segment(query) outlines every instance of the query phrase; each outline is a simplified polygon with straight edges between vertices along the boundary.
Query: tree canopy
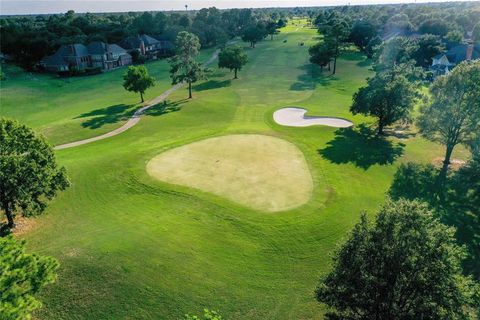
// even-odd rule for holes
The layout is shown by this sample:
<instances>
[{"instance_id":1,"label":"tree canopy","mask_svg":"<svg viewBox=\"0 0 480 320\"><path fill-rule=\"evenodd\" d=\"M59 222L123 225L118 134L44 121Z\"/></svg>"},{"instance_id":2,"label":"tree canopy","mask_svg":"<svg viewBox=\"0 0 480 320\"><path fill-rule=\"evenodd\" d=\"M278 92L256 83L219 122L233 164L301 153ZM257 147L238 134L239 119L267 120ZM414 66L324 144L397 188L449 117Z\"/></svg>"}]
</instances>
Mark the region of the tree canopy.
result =
<instances>
[{"instance_id":1,"label":"tree canopy","mask_svg":"<svg viewBox=\"0 0 480 320\"><path fill-rule=\"evenodd\" d=\"M59 265L55 259L32 254L26 253L24 243L15 241L11 235L6 237L0 238L0 319L13 320L30 319L30 313L41 306L41 303L35 296L43 287L55 281L56 277L56 270Z\"/></svg>"},{"instance_id":2,"label":"tree canopy","mask_svg":"<svg viewBox=\"0 0 480 320\"><path fill-rule=\"evenodd\" d=\"M144 94L147 89L155 85L155 78L149 75L146 66L129 66L126 73L124 74L123 79L124 79L123 86L126 90L131 92L140 93L141 102L144 102Z\"/></svg>"},{"instance_id":3,"label":"tree canopy","mask_svg":"<svg viewBox=\"0 0 480 320\"><path fill-rule=\"evenodd\" d=\"M469 318L469 312L476 306L475 283L462 275L461 261L465 254L464 249L456 244L454 229L439 222L425 204L415 201L400 200L396 202L389 201L380 209L373 224L369 224L366 214L362 215L361 220L354 228L347 240L336 252L332 271L321 279L316 294L318 301L325 303L332 309L326 318L333 319L464 319Z\"/></svg>"},{"instance_id":4,"label":"tree canopy","mask_svg":"<svg viewBox=\"0 0 480 320\"><path fill-rule=\"evenodd\" d=\"M420 115L417 120L417 125L421 134L427 139L445 145L446 149L443 165L442 176L444 177L450 163L450 159L455 146L462 143L466 144L480 134L480 61L473 62L463 62L454 68L452 72L445 76L440 76L435 80L430 89L431 98L429 103L422 106L420 111Z\"/></svg>"},{"instance_id":5,"label":"tree canopy","mask_svg":"<svg viewBox=\"0 0 480 320\"><path fill-rule=\"evenodd\" d=\"M218 59L218 64L219 68L227 68L234 71L234 79L237 79L237 71L242 69L243 66L248 62L248 58L246 54L242 48L238 46L228 46L222 50L219 54Z\"/></svg>"},{"instance_id":6,"label":"tree canopy","mask_svg":"<svg viewBox=\"0 0 480 320\"><path fill-rule=\"evenodd\" d=\"M408 120L414 102L418 96L417 90L415 84L408 79L408 74L411 73L411 67L407 65L400 65L389 69L377 72L375 76L367 80L367 86L359 89L353 96L353 103L350 109L353 114L359 113L376 117L378 120L378 133L382 134L385 127L394 123L400 120Z\"/></svg>"},{"instance_id":7,"label":"tree canopy","mask_svg":"<svg viewBox=\"0 0 480 320\"><path fill-rule=\"evenodd\" d=\"M14 120L0 118L0 208L6 215L10 229L15 226L14 219L15 215L19 210L25 217L42 213L46 207L47 200L52 199L59 190L63 190L69 185L65 168L58 166L52 149L43 136L37 134L29 128Z\"/></svg>"},{"instance_id":8,"label":"tree canopy","mask_svg":"<svg viewBox=\"0 0 480 320\"><path fill-rule=\"evenodd\" d=\"M178 34L176 41L176 53L170 60L171 70L170 68L170 73L172 80L172 84L176 84L184 82L188 82L189 98L192 98L192 83L204 78L205 78L204 71L202 67L195 59L199 52L201 46L198 37L193 34L183 31Z\"/></svg>"}]
</instances>

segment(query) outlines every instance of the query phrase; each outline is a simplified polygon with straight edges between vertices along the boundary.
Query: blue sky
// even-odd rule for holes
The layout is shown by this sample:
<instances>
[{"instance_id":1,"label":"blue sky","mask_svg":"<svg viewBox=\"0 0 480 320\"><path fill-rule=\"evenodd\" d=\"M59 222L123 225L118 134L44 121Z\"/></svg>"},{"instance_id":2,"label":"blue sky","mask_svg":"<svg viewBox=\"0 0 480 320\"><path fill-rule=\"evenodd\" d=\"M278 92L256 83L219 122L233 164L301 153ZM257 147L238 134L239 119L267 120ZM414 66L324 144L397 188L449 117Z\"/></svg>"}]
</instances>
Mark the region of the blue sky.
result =
<instances>
[{"instance_id":1,"label":"blue sky","mask_svg":"<svg viewBox=\"0 0 480 320\"><path fill-rule=\"evenodd\" d=\"M431 0L343 0L215 0L159 0L155 1L131 0L100 0L98 1L90 0L0 0L0 15L21 14L58 13L72 9L78 12L111 12L134 11L183 10L186 3L192 9L197 9L205 7L214 6L221 8L270 7L320 6L332 5L359 4L397 3L414 2L420 3L427 2L431 2Z\"/></svg>"}]
</instances>

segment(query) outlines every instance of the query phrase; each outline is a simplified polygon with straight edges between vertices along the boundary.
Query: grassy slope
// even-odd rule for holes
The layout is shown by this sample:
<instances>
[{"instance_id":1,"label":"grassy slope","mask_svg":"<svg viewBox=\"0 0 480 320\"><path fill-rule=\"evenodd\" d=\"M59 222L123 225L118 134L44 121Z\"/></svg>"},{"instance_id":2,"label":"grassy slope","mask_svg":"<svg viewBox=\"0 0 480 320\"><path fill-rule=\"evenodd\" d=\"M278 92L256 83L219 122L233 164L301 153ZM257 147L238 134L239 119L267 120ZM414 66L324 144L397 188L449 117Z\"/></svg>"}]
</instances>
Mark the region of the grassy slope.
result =
<instances>
[{"instance_id":1,"label":"grassy slope","mask_svg":"<svg viewBox=\"0 0 480 320\"><path fill-rule=\"evenodd\" d=\"M49 138L52 144L58 144L95 136L112 130L122 125L140 104L139 94L128 92L122 87L122 76L127 68L122 68L99 75L67 78L61 78L48 74L33 74L23 72L19 67L7 66L4 70L9 80L1 82L0 101L0 115L19 119L43 133ZM157 80L156 86L148 90L145 99L149 99L157 96L170 87L169 68L166 60L151 62L146 65L149 71ZM213 50L204 50L200 59L204 60L211 54Z\"/></svg>"},{"instance_id":2,"label":"grassy slope","mask_svg":"<svg viewBox=\"0 0 480 320\"><path fill-rule=\"evenodd\" d=\"M314 301L313 293L319 276L329 268L331 254L335 246L358 220L362 208L371 214L382 202L399 161L414 159L425 161L441 154L442 149L417 137L408 140L380 143L354 131L320 127L294 128L278 126L270 119L274 109L288 105L306 106L313 114L347 117L357 124L370 120L347 113L351 96L369 74L364 61L354 54L340 60L336 78L319 75L307 62L307 48L297 44L315 36L314 31L290 26L272 41L267 40L248 50L251 63L242 70L238 81L230 82L231 73L217 71L210 81L198 85L192 101L184 102L185 90L175 93L170 101L178 101L178 111L166 113L155 109L132 129L116 137L58 153L59 161L67 167L73 186L52 202L47 214L35 220L35 228L25 236L31 249L57 257L62 263L58 283L49 287L42 295L45 306L37 316L42 319L177 319L187 312L193 313L207 307L219 310L229 319L322 319L323 307ZM303 151L313 176L314 194L310 202L295 210L271 214L250 210L218 197L183 187L176 187L156 181L145 173L145 163L159 152L209 137L233 133L263 133L291 141ZM401 159L390 165L393 153L398 152L399 142L405 144Z\"/></svg>"}]
</instances>

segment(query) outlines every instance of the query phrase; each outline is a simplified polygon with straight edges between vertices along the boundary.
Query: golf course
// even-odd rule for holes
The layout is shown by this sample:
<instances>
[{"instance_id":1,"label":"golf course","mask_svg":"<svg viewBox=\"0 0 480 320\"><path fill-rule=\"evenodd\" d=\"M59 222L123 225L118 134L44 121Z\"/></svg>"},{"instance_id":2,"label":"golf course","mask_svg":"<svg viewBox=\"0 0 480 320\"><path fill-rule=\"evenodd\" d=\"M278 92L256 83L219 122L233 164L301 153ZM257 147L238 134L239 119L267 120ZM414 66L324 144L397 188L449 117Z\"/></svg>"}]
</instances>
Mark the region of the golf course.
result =
<instances>
[{"instance_id":1,"label":"golf course","mask_svg":"<svg viewBox=\"0 0 480 320\"><path fill-rule=\"evenodd\" d=\"M71 185L48 204L46 214L19 222L16 236L26 240L28 250L56 258L60 263L57 281L40 292L43 308L34 313L34 319L180 319L185 313L198 314L205 308L216 310L226 319L323 319L327 307L315 300L315 289L321 276L331 269L334 250L342 243L363 212L372 217L384 201L398 166L409 161L432 163L444 155L444 146L423 139L414 126L387 128L385 136L376 136L375 119L349 111L354 93L372 76L371 61L353 47L338 58L336 75L309 62L308 48L321 36L305 19L291 19L273 39L267 38L252 47L238 39L248 56L248 62L238 73L238 79L227 69L219 69L215 60L209 66L208 79L193 83L193 98L189 100L186 86L171 92L164 102L154 104L140 115L137 123L119 134L96 141L55 151L58 163L66 168ZM11 66L3 70L8 78L1 86L1 115L19 120L43 135L54 146L99 136L121 127L142 106L138 94L126 91L122 86L123 68L93 76L62 78L45 74L32 74ZM172 87L168 60L149 61L145 65L157 84L146 92L145 105ZM201 50L198 60L203 63L214 55L216 48ZM463 160L469 155L463 147L458 147L451 158Z\"/></svg>"}]
</instances>

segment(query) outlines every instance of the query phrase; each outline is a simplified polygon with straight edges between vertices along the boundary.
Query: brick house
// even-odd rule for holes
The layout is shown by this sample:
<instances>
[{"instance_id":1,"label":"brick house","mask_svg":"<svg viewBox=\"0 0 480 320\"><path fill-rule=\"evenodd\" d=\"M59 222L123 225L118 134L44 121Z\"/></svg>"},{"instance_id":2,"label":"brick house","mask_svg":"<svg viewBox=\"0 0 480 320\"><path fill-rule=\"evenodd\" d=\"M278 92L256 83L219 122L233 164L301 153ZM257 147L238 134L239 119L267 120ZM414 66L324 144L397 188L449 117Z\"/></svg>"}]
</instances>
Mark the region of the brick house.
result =
<instances>
[{"instance_id":1,"label":"brick house","mask_svg":"<svg viewBox=\"0 0 480 320\"><path fill-rule=\"evenodd\" d=\"M132 58L126 50L114 44L108 44L101 42L92 42L86 46L81 44L62 45L55 54L46 57L41 60L40 65L50 72L58 72L56 73L68 72L74 70L84 70L88 68L99 68L102 70L110 70L121 66L130 65L132 62Z\"/></svg>"},{"instance_id":2,"label":"brick house","mask_svg":"<svg viewBox=\"0 0 480 320\"><path fill-rule=\"evenodd\" d=\"M148 58L156 58L160 56L165 56L169 54L173 49L173 44L169 41L162 40L158 40L151 36L143 34L144 35L132 36L125 39L118 44L129 52L135 51L136 50Z\"/></svg>"}]
</instances>

